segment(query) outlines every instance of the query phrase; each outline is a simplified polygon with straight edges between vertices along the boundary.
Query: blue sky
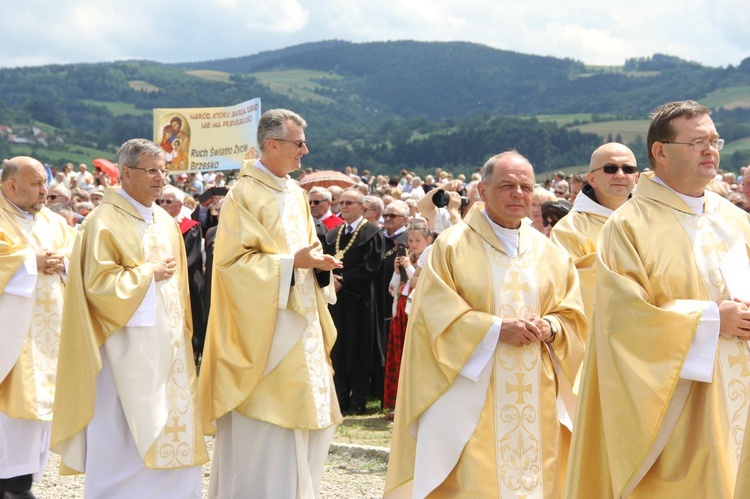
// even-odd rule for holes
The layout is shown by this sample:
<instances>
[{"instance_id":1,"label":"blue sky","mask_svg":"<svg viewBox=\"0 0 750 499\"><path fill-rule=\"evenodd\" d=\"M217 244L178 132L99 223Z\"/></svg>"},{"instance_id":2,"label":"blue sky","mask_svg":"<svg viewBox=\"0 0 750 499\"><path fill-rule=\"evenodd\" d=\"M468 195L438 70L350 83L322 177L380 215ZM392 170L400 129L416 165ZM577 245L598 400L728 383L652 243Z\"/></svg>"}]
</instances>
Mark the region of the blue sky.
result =
<instances>
[{"instance_id":1,"label":"blue sky","mask_svg":"<svg viewBox=\"0 0 750 499\"><path fill-rule=\"evenodd\" d=\"M531 0L510 2L502 0L132 0L57 0L3 0L0 10L0 67L143 59L164 62L190 62L241 56L303 43L335 38L355 42L398 40L443 41L468 41L528 54L568 57L590 64L621 65L628 58L664 53L711 66L737 65L750 55L750 7L746 0L697 1L693 0L641 0L598 2L575 0Z\"/></svg>"}]
</instances>

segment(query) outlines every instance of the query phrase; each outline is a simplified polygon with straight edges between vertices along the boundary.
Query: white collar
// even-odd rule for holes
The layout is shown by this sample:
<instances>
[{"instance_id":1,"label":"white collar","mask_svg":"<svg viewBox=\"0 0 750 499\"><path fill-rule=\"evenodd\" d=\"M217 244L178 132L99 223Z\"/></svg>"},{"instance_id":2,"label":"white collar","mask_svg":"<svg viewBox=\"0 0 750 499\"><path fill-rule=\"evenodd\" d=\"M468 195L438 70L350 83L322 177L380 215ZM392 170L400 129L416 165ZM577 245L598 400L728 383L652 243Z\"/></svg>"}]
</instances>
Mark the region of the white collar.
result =
<instances>
[{"instance_id":1,"label":"white collar","mask_svg":"<svg viewBox=\"0 0 750 499\"><path fill-rule=\"evenodd\" d=\"M663 180L658 177L658 173L653 176L653 180L657 183L664 186L673 192L697 215L702 215L704 212L705 197L705 193L700 197L695 197L687 196L676 191L666 184Z\"/></svg>"},{"instance_id":2,"label":"white collar","mask_svg":"<svg viewBox=\"0 0 750 499\"><path fill-rule=\"evenodd\" d=\"M580 192L575 200L571 211L587 213L609 217L614 211L594 201L582 192Z\"/></svg>"},{"instance_id":3,"label":"white collar","mask_svg":"<svg viewBox=\"0 0 750 499\"><path fill-rule=\"evenodd\" d=\"M121 188L119 192L121 196L131 203L141 216L143 220L150 224L154 222L154 203L152 203L150 207L144 205L134 199L126 192L124 188Z\"/></svg>"},{"instance_id":4,"label":"white collar","mask_svg":"<svg viewBox=\"0 0 750 499\"><path fill-rule=\"evenodd\" d=\"M345 223L345 227L346 225L350 225L351 226L353 231L355 230L362 221L364 219L363 216L360 216L359 218L350 224Z\"/></svg>"},{"instance_id":5,"label":"white collar","mask_svg":"<svg viewBox=\"0 0 750 499\"><path fill-rule=\"evenodd\" d=\"M253 165L270 175L280 188L285 189L288 179L289 181L289 176L279 177L273 173L266 167L262 164L260 160L257 160Z\"/></svg>"},{"instance_id":6,"label":"white collar","mask_svg":"<svg viewBox=\"0 0 750 499\"><path fill-rule=\"evenodd\" d=\"M511 258L516 258L518 254L518 246L520 230L520 226L516 229L509 229L503 227L491 220L484 208L481 212L489 223L493 231L496 235L507 255Z\"/></svg>"},{"instance_id":7,"label":"white collar","mask_svg":"<svg viewBox=\"0 0 750 499\"><path fill-rule=\"evenodd\" d=\"M402 233L406 231L406 226L403 226L397 230L392 234L385 233L386 237L391 239Z\"/></svg>"}]
</instances>

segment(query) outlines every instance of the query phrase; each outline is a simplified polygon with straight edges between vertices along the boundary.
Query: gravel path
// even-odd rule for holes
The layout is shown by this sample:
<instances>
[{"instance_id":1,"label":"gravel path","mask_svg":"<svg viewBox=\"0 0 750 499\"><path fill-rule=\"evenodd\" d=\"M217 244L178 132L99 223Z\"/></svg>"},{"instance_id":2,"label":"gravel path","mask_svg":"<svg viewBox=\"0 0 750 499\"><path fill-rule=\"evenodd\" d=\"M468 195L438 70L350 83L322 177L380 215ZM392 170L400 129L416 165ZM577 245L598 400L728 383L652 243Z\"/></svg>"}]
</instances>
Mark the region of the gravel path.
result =
<instances>
[{"instance_id":1,"label":"gravel path","mask_svg":"<svg viewBox=\"0 0 750 499\"><path fill-rule=\"evenodd\" d=\"M359 449L349 453L345 448L340 447L334 452L330 453L320 490L320 498L347 498L377 498L382 497L385 483L386 465L381 453L363 452ZM58 475L59 458L57 454L51 453L43 482L34 485L33 491L39 499L71 499L83 497L84 476L62 477ZM203 494L206 498L210 468L210 463L204 466ZM213 451L213 439L207 439L210 456Z\"/></svg>"}]
</instances>

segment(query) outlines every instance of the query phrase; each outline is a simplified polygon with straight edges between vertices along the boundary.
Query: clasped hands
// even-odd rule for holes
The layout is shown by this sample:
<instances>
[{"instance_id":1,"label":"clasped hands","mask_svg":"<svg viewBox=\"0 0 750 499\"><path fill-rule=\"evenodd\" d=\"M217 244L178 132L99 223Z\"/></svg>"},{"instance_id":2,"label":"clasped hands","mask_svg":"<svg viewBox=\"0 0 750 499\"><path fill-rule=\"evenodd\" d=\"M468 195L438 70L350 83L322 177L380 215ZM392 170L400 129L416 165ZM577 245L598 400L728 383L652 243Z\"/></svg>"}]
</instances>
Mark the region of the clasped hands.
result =
<instances>
[{"instance_id":1,"label":"clasped hands","mask_svg":"<svg viewBox=\"0 0 750 499\"><path fill-rule=\"evenodd\" d=\"M52 250L41 249L36 251L37 272L42 272L49 275L60 272L65 272L64 255L58 251Z\"/></svg>"},{"instance_id":2,"label":"clasped hands","mask_svg":"<svg viewBox=\"0 0 750 499\"><path fill-rule=\"evenodd\" d=\"M537 342L548 342L552 337L552 331L549 323L545 320L537 316L531 316L523 318L503 318L501 328L499 341L505 343L518 347L527 345Z\"/></svg>"}]
</instances>

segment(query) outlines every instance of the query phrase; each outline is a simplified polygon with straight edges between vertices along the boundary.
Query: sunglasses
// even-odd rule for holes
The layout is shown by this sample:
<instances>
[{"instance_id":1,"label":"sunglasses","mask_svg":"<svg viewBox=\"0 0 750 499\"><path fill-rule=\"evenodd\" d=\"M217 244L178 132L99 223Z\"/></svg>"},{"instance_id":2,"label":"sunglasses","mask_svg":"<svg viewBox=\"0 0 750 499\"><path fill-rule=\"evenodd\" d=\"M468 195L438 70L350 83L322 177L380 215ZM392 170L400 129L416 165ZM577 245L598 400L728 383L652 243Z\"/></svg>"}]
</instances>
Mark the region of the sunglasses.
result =
<instances>
[{"instance_id":1,"label":"sunglasses","mask_svg":"<svg viewBox=\"0 0 750 499\"><path fill-rule=\"evenodd\" d=\"M324 200L310 200L309 203L310 205L314 205L316 206L326 201Z\"/></svg>"},{"instance_id":2,"label":"sunglasses","mask_svg":"<svg viewBox=\"0 0 750 499\"><path fill-rule=\"evenodd\" d=\"M158 205L166 204L167 205L171 204L176 201L167 199L165 200L158 199L154 202Z\"/></svg>"},{"instance_id":3,"label":"sunglasses","mask_svg":"<svg viewBox=\"0 0 750 499\"><path fill-rule=\"evenodd\" d=\"M549 226L554 227L559 220L555 219L546 219L542 222L544 227L545 227Z\"/></svg>"},{"instance_id":4,"label":"sunglasses","mask_svg":"<svg viewBox=\"0 0 750 499\"><path fill-rule=\"evenodd\" d=\"M358 202L345 200L344 201L340 201L340 205L348 206L355 205L363 204Z\"/></svg>"},{"instance_id":5,"label":"sunglasses","mask_svg":"<svg viewBox=\"0 0 750 499\"><path fill-rule=\"evenodd\" d=\"M58 197L66 197L62 195L50 194L48 194L46 199L55 201Z\"/></svg>"},{"instance_id":6,"label":"sunglasses","mask_svg":"<svg viewBox=\"0 0 750 499\"><path fill-rule=\"evenodd\" d=\"M382 215L384 219L391 219L399 217L404 217L404 215L394 214L386 214Z\"/></svg>"},{"instance_id":7,"label":"sunglasses","mask_svg":"<svg viewBox=\"0 0 750 499\"><path fill-rule=\"evenodd\" d=\"M605 174L612 175L617 174L618 170L622 170L623 174L628 175L636 174L638 170L637 166L623 165L625 166L611 165L604 165L604 166L597 168L591 170L591 173L602 169Z\"/></svg>"}]
</instances>

